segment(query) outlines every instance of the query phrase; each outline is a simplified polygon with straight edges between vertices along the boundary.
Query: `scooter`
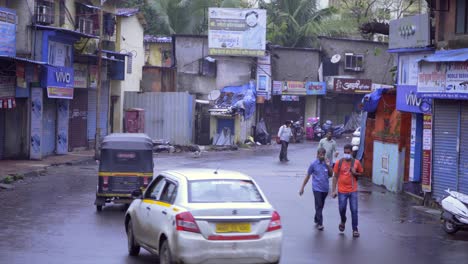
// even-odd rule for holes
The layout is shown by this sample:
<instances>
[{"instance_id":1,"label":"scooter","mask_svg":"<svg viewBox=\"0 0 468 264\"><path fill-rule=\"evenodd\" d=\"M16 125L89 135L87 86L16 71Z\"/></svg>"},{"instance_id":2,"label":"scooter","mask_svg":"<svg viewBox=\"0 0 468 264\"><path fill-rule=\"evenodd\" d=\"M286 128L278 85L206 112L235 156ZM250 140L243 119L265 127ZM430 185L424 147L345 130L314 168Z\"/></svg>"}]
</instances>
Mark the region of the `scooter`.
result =
<instances>
[{"instance_id":1,"label":"scooter","mask_svg":"<svg viewBox=\"0 0 468 264\"><path fill-rule=\"evenodd\" d=\"M304 136L303 120L302 117L297 121L293 122L292 127L293 140L295 143L299 143L303 140Z\"/></svg>"},{"instance_id":2,"label":"scooter","mask_svg":"<svg viewBox=\"0 0 468 264\"><path fill-rule=\"evenodd\" d=\"M306 130L306 138L309 140L321 140L325 134L321 127L320 126L320 118L318 117L312 117L307 119Z\"/></svg>"},{"instance_id":3,"label":"scooter","mask_svg":"<svg viewBox=\"0 0 468 264\"><path fill-rule=\"evenodd\" d=\"M446 233L451 234L455 234L459 230L468 228L468 195L467 195L454 191L447 190L448 195L441 200L441 204L443 211L441 217L443 228Z\"/></svg>"},{"instance_id":4,"label":"scooter","mask_svg":"<svg viewBox=\"0 0 468 264\"><path fill-rule=\"evenodd\" d=\"M344 124L333 126L333 122L331 120L327 120L322 126L322 130L327 132L330 130L332 130L335 138L341 138L345 131L344 126Z\"/></svg>"}]
</instances>

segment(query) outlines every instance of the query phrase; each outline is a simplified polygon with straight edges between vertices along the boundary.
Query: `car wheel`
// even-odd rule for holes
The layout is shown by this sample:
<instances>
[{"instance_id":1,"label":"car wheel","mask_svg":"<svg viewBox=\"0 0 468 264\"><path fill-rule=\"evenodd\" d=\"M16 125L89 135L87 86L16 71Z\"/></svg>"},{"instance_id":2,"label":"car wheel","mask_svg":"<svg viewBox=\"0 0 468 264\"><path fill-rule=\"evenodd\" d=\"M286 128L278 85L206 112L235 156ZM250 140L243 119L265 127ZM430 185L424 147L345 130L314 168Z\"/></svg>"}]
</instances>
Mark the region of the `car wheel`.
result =
<instances>
[{"instance_id":1,"label":"car wheel","mask_svg":"<svg viewBox=\"0 0 468 264\"><path fill-rule=\"evenodd\" d=\"M162 245L159 252L159 263L162 264L174 264L174 260L173 262L172 257L170 250L169 245L167 240L165 240Z\"/></svg>"},{"instance_id":2,"label":"car wheel","mask_svg":"<svg viewBox=\"0 0 468 264\"><path fill-rule=\"evenodd\" d=\"M453 223L450 221L444 220L443 223L443 228L446 233L450 234L454 234L458 231L458 227Z\"/></svg>"},{"instance_id":3,"label":"car wheel","mask_svg":"<svg viewBox=\"0 0 468 264\"><path fill-rule=\"evenodd\" d=\"M140 250L140 246L137 245L135 241L133 229L131 220L130 219L127 225L127 230L128 248L128 252L130 256L136 256L139 254Z\"/></svg>"},{"instance_id":4,"label":"car wheel","mask_svg":"<svg viewBox=\"0 0 468 264\"><path fill-rule=\"evenodd\" d=\"M97 212L101 212L103 207L102 205L97 205L96 208Z\"/></svg>"}]
</instances>

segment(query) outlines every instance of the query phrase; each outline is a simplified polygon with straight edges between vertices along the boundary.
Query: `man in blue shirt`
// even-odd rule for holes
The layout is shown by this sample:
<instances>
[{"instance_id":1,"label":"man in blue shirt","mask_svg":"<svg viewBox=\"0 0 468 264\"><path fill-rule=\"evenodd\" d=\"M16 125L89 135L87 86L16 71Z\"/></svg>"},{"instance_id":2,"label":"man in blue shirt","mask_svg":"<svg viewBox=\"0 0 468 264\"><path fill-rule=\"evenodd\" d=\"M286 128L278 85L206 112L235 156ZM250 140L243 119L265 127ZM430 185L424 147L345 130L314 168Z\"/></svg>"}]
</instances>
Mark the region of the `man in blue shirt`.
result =
<instances>
[{"instance_id":1,"label":"man in blue shirt","mask_svg":"<svg viewBox=\"0 0 468 264\"><path fill-rule=\"evenodd\" d=\"M305 178L299 193L302 196L305 186L309 180L312 175L312 184L314 196L315 204L315 211L316 211L314 219L318 230L323 230L323 219L322 212L324 207L325 201L329 191L329 179L332 175L333 171L331 167L330 160L325 158L326 152L325 148L319 148L317 152L317 159L309 167L306 178Z\"/></svg>"}]
</instances>

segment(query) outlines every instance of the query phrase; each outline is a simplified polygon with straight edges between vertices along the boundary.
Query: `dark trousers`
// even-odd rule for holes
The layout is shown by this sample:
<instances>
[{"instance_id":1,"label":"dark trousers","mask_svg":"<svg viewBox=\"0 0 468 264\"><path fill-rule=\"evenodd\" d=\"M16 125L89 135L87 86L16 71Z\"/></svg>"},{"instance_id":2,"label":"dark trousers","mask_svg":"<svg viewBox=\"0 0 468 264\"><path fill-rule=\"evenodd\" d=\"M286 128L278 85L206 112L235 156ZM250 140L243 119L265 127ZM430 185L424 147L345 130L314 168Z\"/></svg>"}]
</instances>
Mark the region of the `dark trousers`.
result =
<instances>
[{"instance_id":1,"label":"dark trousers","mask_svg":"<svg viewBox=\"0 0 468 264\"><path fill-rule=\"evenodd\" d=\"M349 201L352 218L352 225L353 231L357 231L358 227L358 193L356 192L353 192L349 193L338 193L339 210L341 218L341 222L344 223L347 221L346 214L348 199Z\"/></svg>"},{"instance_id":2,"label":"dark trousers","mask_svg":"<svg viewBox=\"0 0 468 264\"><path fill-rule=\"evenodd\" d=\"M325 203L326 198L328 194L328 192L323 192L313 191L314 195L315 205L315 213L314 222L319 225L323 225L323 217L322 213Z\"/></svg>"},{"instance_id":3,"label":"dark trousers","mask_svg":"<svg viewBox=\"0 0 468 264\"><path fill-rule=\"evenodd\" d=\"M282 140L281 141L281 149L279 157L280 161L288 160L287 155L287 150L289 142Z\"/></svg>"}]
</instances>

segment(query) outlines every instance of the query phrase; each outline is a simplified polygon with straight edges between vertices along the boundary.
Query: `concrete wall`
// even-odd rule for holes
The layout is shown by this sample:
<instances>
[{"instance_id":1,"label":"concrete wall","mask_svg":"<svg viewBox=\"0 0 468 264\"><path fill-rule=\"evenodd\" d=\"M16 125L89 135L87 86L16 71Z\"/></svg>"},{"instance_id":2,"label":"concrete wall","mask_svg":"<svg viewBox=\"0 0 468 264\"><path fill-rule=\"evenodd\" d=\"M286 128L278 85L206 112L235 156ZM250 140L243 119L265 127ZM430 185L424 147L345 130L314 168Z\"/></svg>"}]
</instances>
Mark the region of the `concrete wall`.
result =
<instances>
[{"instance_id":1,"label":"concrete wall","mask_svg":"<svg viewBox=\"0 0 468 264\"><path fill-rule=\"evenodd\" d=\"M318 69L320 65L320 54L318 50L310 49L301 49L279 48L275 48L272 52L272 72L273 80L278 81L318 81Z\"/></svg>"},{"instance_id":2,"label":"concrete wall","mask_svg":"<svg viewBox=\"0 0 468 264\"><path fill-rule=\"evenodd\" d=\"M400 192L402 188L405 164L405 148L400 153L398 150L398 144L385 143L378 141L374 141L372 179L374 184L385 186L389 190L393 192ZM382 157L388 157L388 171L382 171Z\"/></svg>"},{"instance_id":3,"label":"concrete wall","mask_svg":"<svg viewBox=\"0 0 468 264\"><path fill-rule=\"evenodd\" d=\"M125 67L125 80L121 81L114 81L111 83L112 87L111 95L120 96L120 98L117 102L114 109L114 131L119 132L123 131L123 109L124 93L132 91L140 91L140 81L142 80L142 76L144 63L144 44L143 46L144 29L137 16L137 15L129 17L117 17L117 32L123 37L118 37L116 45L117 50L126 50L132 53L132 73L127 73L128 57L126 58ZM121 38L124 37L125 41Z\"/></svg>"},{"instance_id":4,"label":"concrete wall","mask_svg":"<svg viewBox=\"0 0 468 264\"><path fill-rule=\"evenodd\" d=\"M448 0L448 11L435 12L436 30L435 36L436 44L437 48L454 49L466 48L468 45L468 34L455 34L456 24L456 0ZM446 10L447 6L440 6L436 9ZM441 2L440 0L436 2Z\"/></svg>"},{"instance_id":5,"label":"concrete wall","mask_svg":"<svg viewBox=\"0 0 468 264\"><path fill-rule=\"evenodd\" d=\"M18 20L17 26L16 41L17 54L24 56L29 57L31 53L32 41L31 27L30 27L32 20L32 16L31 12L35 13L32 8L34 5L34 0L24 0L20 1L0 1L0 5L15 10L17 14Z\"/></svg>"},{"instance_id":6,"label":"concrete wall","mask_svg":"<svg viewBox=\"0 0 468 264\"><path fill-rule=\"evenodd\" d=\"M318 115L317 110L317 96L313 96L309 95L310 96L306 96L305 111L304 121L307 122L307 118L311 117L315 117Z\"/></svg>"},{"instance_id":7,"label":"concrete wall","mask_svg":"<svg viewBox=\"0 0 468 264\"><path fill-rule=\"evenodd\" d=\"M322 50L324 56L323 59L330 59L333 55L338 54L342 55L339 64L339 75L353 76L354 78L371 79L373 83L388 84L394 84L390 70L397 62L396 57L387 52L388 46L386 43L382 43L369 41L359 41L339 39L324 38L320 38L320 42ZM345 53L364 54L364 71L360 72L348 71L344 71L345 59Z\"/></svg>"},{"instance_id":8,"label":"concrete wall","mask_svg":"<svg viewBox=\"0 0 468 264\"><path fill-rule=\"evenodd\" d=\"M216 78L201 76L198 74L199 68L199 64L198 60L208 56L208 45L206 36L175 36L175 54L177 70L177 91L186 91L195 94L199 94L199 97L205 99L208 93L215 89L221 89L227 86L234 86L246 84L250 81L251 72L251 68L254 62L253 58L241 57L216 57L217 63L217 74Z\"/></svg>"},{"instance_id":9,"label":"concrete wall","mask_svg":"<svg viewBox=\"0 0 468 264\"><path fill-rule=\"evenodd\" d=\"M146 52L145 50L145 65L156 66L161 67L165 66L166 67L170 67L171 65L170 58L169 61L163 61L162 56L163 58L163 51L165 50L172 51L172 43L145 43L145 47L146 46L148 51Z\"/></svg>"}]
</instances>

